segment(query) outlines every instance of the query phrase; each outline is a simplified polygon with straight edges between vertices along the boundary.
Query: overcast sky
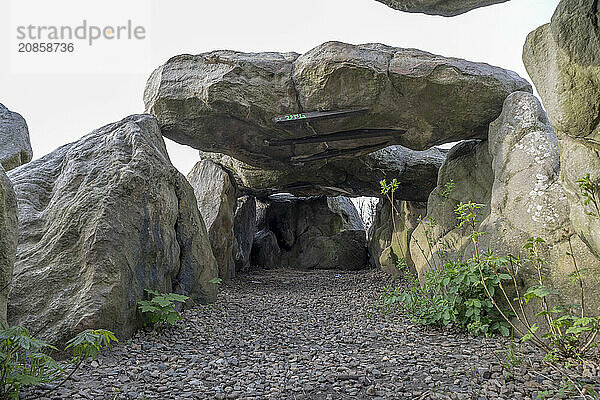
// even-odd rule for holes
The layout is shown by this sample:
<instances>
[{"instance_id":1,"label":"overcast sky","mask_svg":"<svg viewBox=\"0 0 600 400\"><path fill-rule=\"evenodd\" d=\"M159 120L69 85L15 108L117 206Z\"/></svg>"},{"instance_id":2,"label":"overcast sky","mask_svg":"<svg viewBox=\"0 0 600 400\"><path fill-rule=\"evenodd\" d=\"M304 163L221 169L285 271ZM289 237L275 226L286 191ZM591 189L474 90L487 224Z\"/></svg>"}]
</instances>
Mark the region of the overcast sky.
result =
<instances>
[{"instance_id":1,"label":"overcast sky","mask_svg":"<svg viewBox=\"0 0 600 400\"><path fill-rule=\"evenodd\" d=\"M182 53L194 54L219 49L247 51L294 51L302 53L325 41L334 40L355 43L377 42L400 47L412 47L443 55L484 62L513 70L528 78L521 60L522 47L527 33L548 21L560 0L518 0L475 10L461 16L449 18L403 13L391 9L373 0L305 0L301 2L281 0L232 0L228 1L184 0L106 0L101 2L78 0L8 0L14 9L19 4L18 14L0 13L0 61L0 103L23 115L28 123L35 159L64 144L76 140L94 129L132 114L144 111L142 96L146 80L152 70L174 55ZM28 55L27 64L30 68L24 68L10 58L17 55L15 23L24 24L36 13L36 24L78 24L84 18L101 25L129 19L144 24L148 37L130 52L112 52L114 48L95 44L90 50L100 57L87 71L63 73L42 73L52 57L58 59L60 55ZM167 141L172 161L185 175L198 159L195 150ZM65 68L81 68L74 58L65 64ZM93 70L110 70L109 74L88 73ZM84 54L74 52L70 57L92 57Z\"/></svg>"}]
</instances>

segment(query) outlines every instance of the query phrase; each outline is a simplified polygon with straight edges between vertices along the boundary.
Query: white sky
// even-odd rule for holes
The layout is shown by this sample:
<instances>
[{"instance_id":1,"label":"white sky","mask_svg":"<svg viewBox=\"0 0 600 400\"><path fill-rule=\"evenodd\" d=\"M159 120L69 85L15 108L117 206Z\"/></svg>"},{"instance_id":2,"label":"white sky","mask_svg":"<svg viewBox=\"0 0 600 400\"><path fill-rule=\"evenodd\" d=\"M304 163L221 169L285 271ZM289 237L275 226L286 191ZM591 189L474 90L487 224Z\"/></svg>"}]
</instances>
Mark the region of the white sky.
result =
<instances>
[{"instance_id":1,"label":"white sky","mask_svg":"<svg viewBox=\"0 0 600 400\"><path fill-rule=\"evenodd\" d=\"M144 110L142 97L146 80L152 70L174 55L182 53L194 54L219 49L247 51L294 51L302 53L325 41L336 40L352 43L378 42L399 47L413 47L439 54L488 63L516 71L523 77L527 76L520 57L526 34L548 21L560 0L512 0L506 3L475 10L461 16L449 18L403 13L391 9L373 0L305 0L301 2L282 0L146 0L140 14L148 13L151 19L148 29L149 56L135 59L135 68L118 56L102 54L118 72L122 64L122 74L63 74L13 73L8 61L17 48L9 39L15 35L11 27L14 22L6 11L0 15L0 103L24 116L28 123L35 159L62 145L75 140L96 128ZM84 18L94 19L94 10L84 10L81 4L102 5L104 11L120 18L137 18L134 11L130 16L121 6L129 0L112 1L60 0L61 6L46 0L0 0L25 4L33 11L44 2L55 5L54 10L42 12L48 24L58 24L57 19L79 22ZM198 159L196 150L167 141L172 162L186 175ZM43 71L44 59L41 55L34 67Z\"/></svg>"}]
</instances>

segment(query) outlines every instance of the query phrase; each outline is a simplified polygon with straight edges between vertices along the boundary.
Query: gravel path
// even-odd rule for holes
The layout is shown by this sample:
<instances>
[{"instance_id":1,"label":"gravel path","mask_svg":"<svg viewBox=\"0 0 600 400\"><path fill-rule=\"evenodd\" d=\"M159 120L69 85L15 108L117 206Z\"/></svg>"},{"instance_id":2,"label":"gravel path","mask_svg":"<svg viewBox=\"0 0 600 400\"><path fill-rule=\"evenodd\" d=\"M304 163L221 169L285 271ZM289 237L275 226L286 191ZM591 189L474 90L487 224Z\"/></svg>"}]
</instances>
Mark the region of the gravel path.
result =
<instances>
[{"instance_id":1,"label":"gravel path","mask_svg":"<svg viewBox=\"0 0 600 400\"><path fill-rule=\"evenodd\" d=\"M75 380L60 390L56 398L87 399L400 399L450 398L455 399L537 399L536 391L558 385L561 376L537 366L521 368L514 374L517 378L506 378L500 362L507 341L499 339L474 338L464 334L415 326L397 315L383 315L374 306L390 278L377 271L349 272L324 271L304 272L276 270L243 275L223 285L216 304L185 311L185 326L160 332L141 332L130 341L120 343L76 374ZM597 371L589 366L583 375L598 376Z\"/></svg>"}]
</instances>

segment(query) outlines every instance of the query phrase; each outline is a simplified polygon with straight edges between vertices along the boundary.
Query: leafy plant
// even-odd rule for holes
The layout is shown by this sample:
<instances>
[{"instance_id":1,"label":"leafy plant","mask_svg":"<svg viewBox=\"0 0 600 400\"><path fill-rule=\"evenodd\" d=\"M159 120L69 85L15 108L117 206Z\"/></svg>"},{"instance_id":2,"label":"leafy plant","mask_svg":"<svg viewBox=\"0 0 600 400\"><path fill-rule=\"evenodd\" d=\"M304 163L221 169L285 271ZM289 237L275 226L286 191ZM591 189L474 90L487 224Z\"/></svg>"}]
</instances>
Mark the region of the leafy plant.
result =
<instances>
[{"instance_id":1,"label":"leafy plant","mask_svg":"<svg viewBox=\"0 0 600 400\"><path fill-rule=\"evenodd\" d=\"M1 365L0 386L0 398L6 398L17 399L22 388L52 382L61 376L62 371L58 364L45 351L56 350L53 346L41 340L33 338L25 328L18 326L0 330L0 361Z\"/></svg>"},{"instance_id":2,"label":"leafy plant","mask_svg":"<svg viewBox=\"0 0 600 400\"><path fill-rule=\"evenodd\" d=\"M599 185L591 180L589 172L585 177L578 180L577 181L580 191L585 200L584 199L584 204L587 205L592 204L594 207L594 211L588 213L588 215L595 216L600 216L600 211L598 195Z\"/></svg>"},{"instance_id":3,"label":"leafy plant","mask_svg":"<svg viewBox=\"0 0 600 400\"><path fill-rule=\"evenodd\" d=\"M521 341L530 343L545 351L547 361L562 361L583 360L590 350L597 346L597 338L600 333L600 317L586 315L584 278L586 270L579 268L571 244L571 234L566 231L570 255L575 271L570 275L572 282L579 286L581 304L563 305L550 299L560 294L546 285L543 270L546 263L540 248L545 242L539 238L530 238L524 247L529 256L522 258L513 256L499 257L488 251L482 252L479 245L479 238L486 233L478 230L478 215L484 205L471 202L459 204L455 210L458 222L457 228L467 229L473 246L473 257L465 261L444 261L441 266L436 266L432 248L439 245L430 233L435 220L421 221L429 247L429 254L414 240L428 263L429 271L425 273L421 283L407 271L409 289L388 289L383 299L384 308L399 307L416 323L444 325L454 324L476 334L500 333L509 336L511 328L521 337ZM600 212L598 191L600 187L588 175L578 181L585 205L593 204L594 212L588 213L600 219ZM525 311L526 306L536 303L539 311L535 316L545 320L548 331L542 335L536 321L531 321ZM520 289L521 272L527 264L535 273L536 283L524 291Z\"/></svg>"},{"instance_id":4,"label":"leafy plant","mask_svg":"<svg viewBox=\"0 0 600 400\"><path fill-rule=\"evenodd\" d=\"M500 352L504 356L502 359L498 358L503 368L503 373L505 378L509 378L513 376L515 368L520 367L523 363L523 358L520 349L515 344L511 342L506 345L504 351Z\"/></svg>"},{"instance_id":5,"label":"leafy plant","mask_svg":"<svg viewBox=\"0 0 600 400\"><path fill-rule=\"evenodd\" d=\"M440 196L443 198L442 202L443 202L448 199L453 190L455 186L455 181L451 179L449 181L444 184L444 189L440 192Z\"/></svg>"},{"instance_id":6,"label":"leafy plant","mask_svg":"<svg viewBox=\"0 0 600 400\"><path fill-rule=\"evenodd\" d=\"M484 289L479 277L479 269L472 259L467 262L447 262L440 271L431 270L425 273L425 278L423 284L414 283L409 285L408 289L398 289L388 292L384 297L384 306L388 307L395 306L404 311L412 322L427 325L447 326L451 324L464 329L476 335L482 334L487 335L495 334L510 335L509 326L502 318L485 294ZM490 272L486 277L488 287L497 287L496 276Z\"/></svg>"},{"instance_id":7,"label":"leafy plant","mask_svg":"<svg viewBox=\"0 0 600 400\"><path fill-rule=\"evenodd\" d=\"M501 285L501 290L507 302L510 306L517 320L524 329L517 326L507 319L516 332L520 334L522 341L531 343L546 353L545 360L553 362L560 360L570 362L584 360L591 349L597 346L597 338L600 331L600 316L588 316L586 312L584 276L586 270L579 267L573 251L571 240L571 233L565 228L565 234L569 247L567 254L571 259L575 271L570 275L572 283L578 283L580 295L580 304L563 304L550 306L550 299L559 295L558 292L545 285L543 268L546 262L543 258L540 246L544 245L544 239L531 237L524 246L529 256L523 260L510 256L503 269L510 277L516 297L511 300L505 288ZM584 200L585 205L593 204L594 211L587 214L600 218L600 209L598 205L598 185L590 179L588 174L583 178L578 180L579 187ZM522 295L519 291L518 278L524 262L533 267L537 280L536 284L526 290ZM542 317L546 322L548 331L544 334L540 335L538 324L529 320L524 309L526 305L533 301L537 303L538 311L535 317Z\"/></svg>"},{"instance_id":8,"label":"leafy plant","mask_svg":"<svg viewBox=\"0 0 600 400\"><path fill-rule=\"evenodd\" d=\"M112 332L104 330L85 330L70 340L67 344L65 351L70 349L73 355L71 360L60 366L48 353L57 348L41 340L35 338L25 328L17 326L0 330L0 398L18 399L22 388L60 381L59 383L37 395L29 399L45 396L61 387L65 382L69 380L82 363L89 358L95 358L102 348L110 346L111 342L118 341ZM65 376L65 370L69 367L73 368L69 374Z\"/></svg>"},{"instance_id":9,"label":"leafy plant","mask_svg":"<svg viewBox=\"0 0 600 400\"><path fill-rule=\"evenodd\" d=\"M574 257L573 258L575 269L574 280L580 281L581 295L581 304L561 305L550 306L549 297L560 295L558 292L546 286L543 277L543 267L546 262L541 258L540 246L545 242L539 238L530 238L524 248L529 251L529 256L526 260L536 272L537 283L527 289L524 293L520 295L517 281L519 272L522 268L522 261L512 258L505 268L510 277L517 295L511 302L508 298L505 288L501 288L509 303L515 312L515 316L524 328L513 326L520 335L523 342L529 342L546 352L546 361L571 360L581 360L595 344L595 340L600 330L600 317L587 317L585 311L583 282ZM539 312L535 315L544 319L548 329L547 333L540 336L538 324L529 320L524 309L527 304L537 301Z\"/></svg>"},{"instance_id":10,"label":"leafy plant","mask_svg":"<svg viewBox=\"0 0 600 400\"><path fill-rule=\"evenodd\" d=\"M536 270L537 284L527 289L523 295L519 294L518 275L523 261L512 256L505 258L498 258L490 254L483 258L479 264L481 281L485 288L488 298L507 323L521 335L523 341L529 341L546 351L546 359L552 361L563 359L581 358L591 348L600 329L600 317L585 317L584 302L583 281L571 248L571 254L575 269L574 279L579 281L581 290L581 305L557 306L550 308L548 296L560 294L554 290L546 286L543 277L543 267L546 262L541 256L540 247L544 242L541 238L530 238L524 247L529 253L529 257L525 260ZM482 233L475 229L477 222L476 210L481 206L470 202L458 206L456 211L461 225L468 225L471 229L471 237L474 247L475 257L479 259L478 238ZM538 324L530 322L523 307L534 299L538 299L540 311L535 316L545 318L550 331L539 338L538 333ZM483 268L490 265L493 273L497 278L498 287L511 312L502 309L495 300L496 289L487 286ZM502 281L512 282L514 291L518 296L511 301L507 290ZM526 333L521 329L511 322L514 316L526 329ZM581 313L578 317L574 312L579 306ZM516 300L519 304L519 312L513 304ZM570 246L570 236L568 238Z\"/></svg>"},{"instance_id":11,"label":"leafy plant","mask_svg":"<svg viewBox=\"0 0 600 400\"><path fill-rule=\"evenodd\" d=\"M79 361L83 361L89 358L95 359L102 348L109 347L112 342L118 342L118 341L113 332L106 330L100 329L98 330L86 330L80 333L76 336L68 341L65 350L71 349L73 356Z\"/></svg>"},{"instance_id":12,"label":"leafy plant","mask_svg":"<svg viewBox=\"0 0 600 400\"><path fill-rule=\"evenodd\" d=\"M174 293L162 294L156 291L145 289L146 292L151 296L151 300L146 300L138 301L138 306L141 312L145 314L149 314L151 322L154 324L159 323L166 323L173 325L182 319L181 314L175 310L175 302L186 302L190 297Z\"/></svg>"},{"instance_id":13,"label":"leafy plant","mask_svg":"<svg viewBox=\"0 0 600 400\"><path fill-rule=\"evenodd\" d=\"M384 308L400 307L414 323L431 325L446 326L451 324L467 330L476 335L483 334L487 335L501 334L507 337L510 333L509 325L501 314L510 315L510 310L499 311L494 304L494 299L488 298L487 292L495 293L502 280L511 279L507 276L496 274L490 261L496 258L489 252L483 258L479 254L477 242L481 234L474 229L477 222L477 212L483 205L471 203L461 204L456 208L459 228L466 225L472 227L473 233L469 236L474 240L475 256L465 261L447 261L439 267L430 265L428 271L424 273L423 283L419 284L417 278L408 271L404 271L409 281L408 289L388 290L383 299ZM430 253L433 246L433 238L426 232ZM426 259L425 251L421 249Z\"/></svg>"},{"instance_id":14,"label":"leafy plant","mask_svg":"<svg viewBox=\"0 0 600 400\"><path fill-rule=\"evenodd\" d=\"M380 181L381 190L381 194L385 195L389 202L391 206L391 213L393 232L395 232L396 228L395 216L399 213L396 207L394 198L395 192L399 187L399 183L395 177L390 183L387 183L385 179Z\"/></svg>"}]
</instances>

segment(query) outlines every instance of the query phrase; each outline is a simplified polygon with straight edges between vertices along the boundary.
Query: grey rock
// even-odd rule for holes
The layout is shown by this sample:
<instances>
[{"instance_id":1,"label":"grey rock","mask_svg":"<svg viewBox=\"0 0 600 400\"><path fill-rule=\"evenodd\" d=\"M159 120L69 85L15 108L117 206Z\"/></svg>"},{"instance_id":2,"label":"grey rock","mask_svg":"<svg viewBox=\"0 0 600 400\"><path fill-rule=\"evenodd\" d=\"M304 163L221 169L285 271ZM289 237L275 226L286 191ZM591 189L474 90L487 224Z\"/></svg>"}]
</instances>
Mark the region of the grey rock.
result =
<instances>
[{"instance_id":1,"label":"grey rock","mask_svg":"<svg viewBox=\"0 0 600 400\"><path fill-rule=\"evenodd\" d=\"M545 277L549 285L558 290L565 302L580 303L579 287L571 283L570 274L575 273L573 261L566 253L573 253L578 263L588 268L585 279L588 287L586 302L587 311L600 312L600 301L596 289L600 283L600 260L596 259L574 230L570 218L570 205L560 180L561 168L558 140L538 99L529 93L517 92L507 98L501 117L490 125L489 149L493 159L494 180L489 215L481 224L480 229L490 234L482 236L482 246L506 254L526 256L523 246L530 237L541 237L545 242L541 249L543 258L548 262ZM522 279L525 288L537 284L537 277L533 274L527 277L526 270ZM570 245L566 235L570 236Z\"/></svg>"},{"instance_id":2,"label":"grey rock","mask_svg":"<svg viewBox=\"0 0 600 400\"><path fill-rule=\"evenodd\" d=\"M393 211L389 199L380 199L377 205L373 223L369 230L369 237L368 248L370 264L391 274L399 274L398 262L403 261L410 270L415 271L409 248L411 236L418 223L418 219L426 217L426 203L399 201L394 200L395 206Z\"/></svg>"},{"instance_id":3,"label":"grey rock","mask_svg":"<svg viewBox=\"0 0 600 400\"><path fill-rule=\"evenodd\" d=\"M256 229L256 202L255 198L248 196L243 196L237 199L237 206L234 217L234 235L236 247L234 257L236 270L247 269L250 265L250 259L254 236Z\"/></svg>"},{"instance_id":4,"label":"grey rock","mask_svg":"<svg viewBox=\"0 0 600 400\"><path fill-rule=\"evenodd\" d=\"M439 56L413 49L396 48L378 44L353 45L337 42L327 42L300 56L293 53L243 53L231 51L218 51L196 55L182 55L174 57L153 72L148 81L144 95L147 110L156 115L164 135L176 141L201 150L226 154L251 165L267 169L284 169L317 161L356 157L396 144L415 150L425 150L435 145L465 139L486 137L488 124L500 114L504 99L515 90L531 91L530 85L516 73L486 64ZM302 112L344 110L363 110L332 118L275 123L274 118Z\"/></svg>"},{"instance_id":5,"label":"grey rock","mask_svg":"<svg viewBox=\"0 0 600 400\"><path fill-rule=\"evenodd\" d=\"M427 214L423 222L416 227L411 237L410 248L411 257L420 276L427 270L441 265L442 253L451 258L463 257L468 254L468 249L470 242L466 229L457 227L458 222L454 211L461 202L466 203L470 201L485 205L480 214L480 221L489 214L489 206L494 175L491 167L492 159L488 150L488 141L471 140L458 143L450 150L438 176L438 184L429 197L427 204ZM448 192L446 185L454 181L453 189Z\"/></svg>"},{"instance_id":6,"label":"grey rock","mask_svg":"<svg viewBox=\"0 0 600 400\"><path fill-rule=\"evenodd\" d=\"M253 266L257 266L268 269L277 268L281 266L281 250L279 247L276 235L272 231L265 229L257 232L253 240L253 245L251 251L251 261Z\"/></svg>"},{"instance_id":7,"label":"grey rock","mask_svg":"<svg viewBox=\"0 0 600 400\"><path fill-rule=\"evenodd\" d=\"M12 285L9 295L8 318L10 324L24 326L41 337L61 344L84 329L101 328L112 330L121 338L128 338L141 324L136 302L144 298L144 289L180 293L192 297L188 304L212 302L216 294L215 285L207 282L217 275L217 265L211 251L207 232L197 207L193 190L185 178L171 164L156 119L149 115L134 115L93 131L74 143L68 144L41 158L10 171L9 176L13 183L19 207L19 241Z\"/></svg>"},{"instance_id":8,"label":"grey rock","mask_svg":"<svg viewBox=\"0 0 600 400\"><path fill-rule=\"evenodd\" d=\"M462 14L477 8L483 7L508 1L509 0L376 0L390 7L400 11L415 13L420 13L450 17Z\"/></svg>"},{"instance_id":9,"label":"grey rock","mask_svg":"<svg viewBox=\"0 0 600 400\"><path fill-rule=\"evenodd\" d=\"M28 162L33 158L33 153L30 141L28 129L26 122L20 114L8 110L4 105L0 104L0 163L4 168L6 172Z\"/></svg>"},{"instance_id":10,"label":"grey rock","mask_svg":"<svg viewBox=\"0 0 600 400\"><path fill-rule=\"evenodd\" d=\"M420 273L440 263L442 250L448 259L472 257L474 250L469 237L470 230L457 228L456 216L453 210L458 201L473 201L485 205L479 214L477 230L487 233L479 238L479 250L491 249L499 256L514 255L524 257L528 255L523 247L530 237L539 237L545 241L540 248L541 256L547 263L544 273L546 284L558 290L561 295L561 300L570 303L579 303L579 287L572 284L569 275L575 271L573 261L566 253L573 253L578 263L587 267L586 284L590 289L586 301L587 310L596 313L600 310L600 302L594 288L600 286L600 262L573 231L569 216L569 203L560 181L561 167L558 140L538 99L530 93L515 92L506 99L501 116L490 125L489 141L465 149L464 160L480 160L467 163L456 164L453 175L463 177L455 180L456 186L447 199L440 199L439 195L444 188L442 184L432 192L429 200L426 220L436 219L437 223L432 226L422 222L413 233L410 250ZM532 267L525 263L520 276L521 290L539 283ZM425 230L429 230L429 235L436 241L431 252L426 239ZM449 169L443 166L440 175L440 184L446 181ZM477 153L483 148L489 151L489 157L478 157ZM455 160L455 151L450 151L446 162ZM481 175L481 171L492 171L491 180L487 172ZM480 198L474 195L484 193Z\"/></svg>"},{"instance_id":11,"label":"grey rock","mask_svg":"<svg viewBox=\"0 0 600 400\"><path fill-rule=\"evenodd\" d=\"M366 253L366 234L362 222L354 205L350 199L341 196L328 198L324 197L298 198L288 195L278 195L268 198L263 211L258 213L259 217L257 223L258 232L254 239L252 254L253 265L263 268L275 268L279 267L305 270L320 269L334 269L357 270L367 267Z\"/></svg>"},{"instance_id":12,"label":"grey rock","mask_svg":"<svg viewBox=\"0 0 600 400\"><path fill-rule=\"evenodd\" d=\"M592 203L586 205L577 181L589 174L591 182L600 182L600 131L598 127L598 119L600 104L600 39L597 33L600 28L597 4L594 0L564 0L559 3L550 23L545 25L530 33L524 46L523 59L528 72L537 88L548 114L549 119L560 141L561 168L562 182L570 207L570 219L574 229L595 254L600 258L600 219L593 215L598 213Z\"/></svg>"},{"instance_id":13,"label":"grey rock","mask_svg":"<svg viewBox=\"0 0 600 400\"><path fill-rule=\"evenodd\" d=\"M228 279L235 276L234 249L234 214L237 206L236 199L236 189L227 172L218 165L209 160L202 160L196 164L187 177L194 190L198 203L198 207L207 227L213 253L219 267L219 278Z\"/></svg>"},{"instance_id":14,"label":"grey rock","mask_svg":"<svg viewBox=\"0 0 600 400\"><path fill-rule=\"evenodd\" d=\"M17 203L13 187L0 164L0 327L5 325L7 321L7 301L9 288L12 280L13 269L15 261L18 233Z\"/></svg>"},{"instance_id":15,"label":"grey rock","mask_svg":"<svg viewBox=\"0 0 600 400\"><path fill-rule=\"evenodd\" d=\"M201 157L213 160L228 170L235 179L240 190L257 197L263 198L276 193L285 192L300 196L316 196L320 195L335 196L339 195L352 196L370 196L375 197L380 195L380 182L383 178L389 181L396 178L401 185L396 193L397 198L412 201L426 201L430 192L436 187L437 175L445 157L445 151L434 148L423 151L415 151L399 146L390 146L385 148L359 157L338 159L315 162L308 165L282 169L265 169L253 166L223 154L201 152Z\"/></svg>"}]
</instances>

